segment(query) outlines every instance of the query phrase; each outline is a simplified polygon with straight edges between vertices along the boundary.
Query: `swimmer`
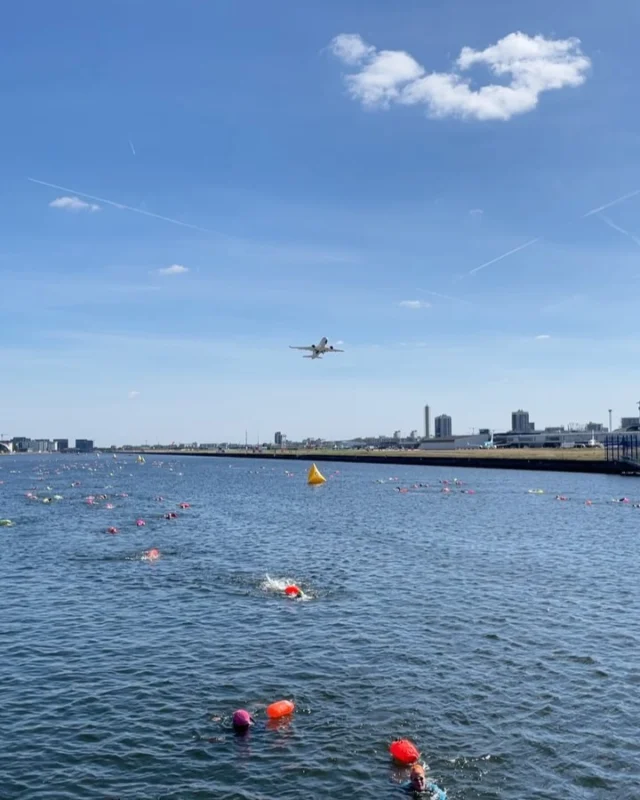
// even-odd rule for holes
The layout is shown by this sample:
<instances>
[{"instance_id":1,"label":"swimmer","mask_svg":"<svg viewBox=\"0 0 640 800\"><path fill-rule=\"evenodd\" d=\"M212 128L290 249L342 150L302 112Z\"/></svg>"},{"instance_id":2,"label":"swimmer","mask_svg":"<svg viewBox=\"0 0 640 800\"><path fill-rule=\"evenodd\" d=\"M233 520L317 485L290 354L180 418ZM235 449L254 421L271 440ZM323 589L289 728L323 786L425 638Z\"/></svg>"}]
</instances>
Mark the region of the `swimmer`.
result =
<instances>
[{"instance_id":1,"label":"swimmer","mask_svg":"<svg viewBox=\"0 0 640 800\"><path fill-rule=\"evenodd\" d=\"M297 585L293 584L286 586L284 590L285 595L294 599L300 599L304 597L304 593Z\"/></svg>"},{"instance_id":2,"label":"swimmer","mask_svg":"<svg viewBox=\"0 0 640 800\"><path fill-rule=\"evenodd\" d=\"M232 720L232 726L235 732L245 734L254 723L254 720L249 712L243 709L239 709L233 713Z\"/></svg>"},{"instance_id":3,"label":"swimmer","mask_svg":"<svg viewBox=\"0 0 640 800\"><path fill-rule=\"evenodd\" d=\"M423 766L419 764L415 764L411 769L410 778L409 782L406 786L407 791L420 794L428 792L431 800L446 800L446 792L440 788L437 784L427 780L425 770Z\"/></svg>"},{"instance_id":4,"label":"swimmer","mask_svg":"<svg viewBox=\"0 0 640 800\"><path fill-rule=\"evenodd\" d=\"M147 560L152 561L156 560L160 558L160 552L157 548L153 548L143 554L143 560Z\"/></svg>"}]
</instances>

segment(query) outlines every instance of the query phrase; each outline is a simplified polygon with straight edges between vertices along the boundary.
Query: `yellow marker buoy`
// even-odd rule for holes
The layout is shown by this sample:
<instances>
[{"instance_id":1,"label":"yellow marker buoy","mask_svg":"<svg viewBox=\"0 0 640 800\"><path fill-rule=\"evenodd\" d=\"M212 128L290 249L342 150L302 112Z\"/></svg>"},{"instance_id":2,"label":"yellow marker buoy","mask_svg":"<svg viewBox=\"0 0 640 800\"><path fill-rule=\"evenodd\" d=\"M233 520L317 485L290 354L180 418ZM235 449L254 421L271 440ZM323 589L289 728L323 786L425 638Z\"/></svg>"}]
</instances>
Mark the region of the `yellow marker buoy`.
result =
<instances>
[{"instance_id":1,"label":"yellow marker buoy","mask_svg":"<svg viewBox=\"0 0 640 800\"><path fill-rule=\"evenodd\" d=\"M320 485L326 482L326 478L321 474L314 462L309 470L307 481L309 485Z\"/></svg>"}]
</instances>

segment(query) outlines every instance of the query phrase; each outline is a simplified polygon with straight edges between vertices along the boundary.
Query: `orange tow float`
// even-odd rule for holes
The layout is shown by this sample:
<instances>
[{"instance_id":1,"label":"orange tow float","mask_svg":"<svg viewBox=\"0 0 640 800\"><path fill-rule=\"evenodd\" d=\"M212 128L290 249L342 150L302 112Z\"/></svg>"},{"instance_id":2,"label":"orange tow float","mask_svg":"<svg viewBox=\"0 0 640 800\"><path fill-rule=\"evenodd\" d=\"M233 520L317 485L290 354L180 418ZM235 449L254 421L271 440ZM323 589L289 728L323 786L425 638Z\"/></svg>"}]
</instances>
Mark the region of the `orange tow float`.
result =
<instances>
[{"instance_id":1,"label":"orange tow float","mask_svg":"<svg viewBox=\"0 0 640 800\"><path fill-rule=\"evenodd\" d=\"M266 709L266 713L269 719L276 720L287 716L293 713L295 709L295 705L292 701L286 700L280 700L269 705Z\"/></svg>"},{"instance_id":2,"label":"orange tow float","mask_svg":"<svg viewBox=\"0 0 640 800\"><path fill-rule=\"evenodd\" d=\"M420 756L420 754L416 746L409 740L397 740L392 742L389 748L389 752L394 759L401 764L406 765L410 765L416 763Z\"/></svg>"}]
</instances>

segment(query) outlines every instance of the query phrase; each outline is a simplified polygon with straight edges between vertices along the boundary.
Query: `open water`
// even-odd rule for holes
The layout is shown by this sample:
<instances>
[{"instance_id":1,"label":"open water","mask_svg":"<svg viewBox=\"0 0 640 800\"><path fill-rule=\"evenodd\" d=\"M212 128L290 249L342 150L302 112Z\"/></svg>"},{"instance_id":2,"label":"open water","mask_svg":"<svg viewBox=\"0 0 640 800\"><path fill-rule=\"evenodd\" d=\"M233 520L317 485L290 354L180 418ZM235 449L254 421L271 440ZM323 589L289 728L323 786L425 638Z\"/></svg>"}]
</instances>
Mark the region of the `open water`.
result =
<instances>
[{"instance_id":1,"label":"open water","mask_svg":"<svg viewBox=\"0 0 640 800\"><path fill-rule=\"evenodd\" d=\"M176 799L402 798L404 773L391 767L387 749L392 738L409 737L419 745L432 776L454 800L583 800L587 798L640 799L640 508L610 501L626 495L640 502L640 481L620 477L367 465L321 465L329 481L318 489L305 486L304 464L183 457L138 465L132 457L0 457L0 516L16 523L0 530L0 797L4 800L69 800L79 798ZM298 710L287 723L268 727L261 709L279 698L293 698ZM243 738L229 732L229 714L240 706L256 713L257 725ZM286 578L298 582L309 596L306 601L288 600L277 589ZM444 494L438 481L456 477L466 483ZM48 504L24 496L29 490L41 499L59 493L64 499ZM396 487L428 482L432 486L400 494ZM152 546L162 551L157 562L141 560ZM89 506L83 498L103 493L109 498ZM167 511L178 511L175 521L162 518Z\"/></svg>"}]
</instances>

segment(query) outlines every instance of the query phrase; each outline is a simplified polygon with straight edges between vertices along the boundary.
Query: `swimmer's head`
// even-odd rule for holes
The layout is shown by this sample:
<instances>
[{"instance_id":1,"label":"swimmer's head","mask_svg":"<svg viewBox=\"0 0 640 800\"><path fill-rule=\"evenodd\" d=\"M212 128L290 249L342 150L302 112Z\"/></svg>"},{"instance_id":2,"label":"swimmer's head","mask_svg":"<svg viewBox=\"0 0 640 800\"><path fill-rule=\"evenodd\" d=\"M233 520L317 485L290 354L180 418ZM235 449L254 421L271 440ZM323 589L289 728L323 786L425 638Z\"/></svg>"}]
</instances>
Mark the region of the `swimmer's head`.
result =
<instances>
[{"instance_id":1,"label":"swimmer's head","mask_svg":"<svg viewBox=\"0 0 640 800\"><path fill-rule=\"evenodd\" d=\"M410 781L412 789L422 792L426 787L426 777L424 768L421 764L416 764L411 768Z\"/></svg>"},{"instance_id":2,"label":"swimmer's head","mask_svg":"<svg viewBox=\"0 0 640 800\"><path fill-rule=\"evenodd\" d=\"M235 731L246 732L253 722L252 718L249 712L243 709L235 711L232 717L232 725Z\"/></svg>"}]
</instances>

